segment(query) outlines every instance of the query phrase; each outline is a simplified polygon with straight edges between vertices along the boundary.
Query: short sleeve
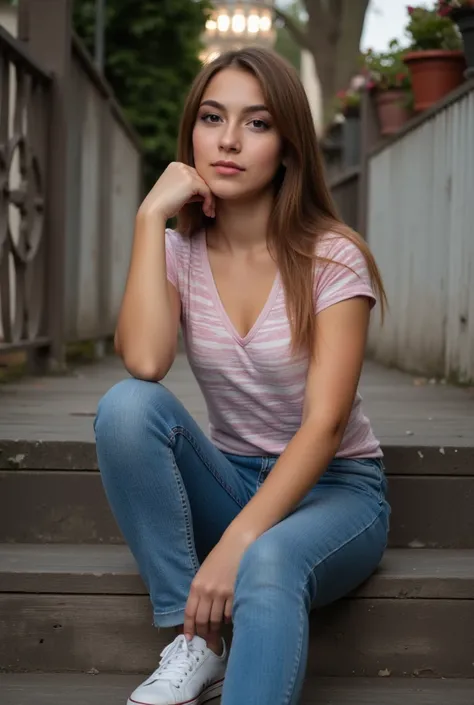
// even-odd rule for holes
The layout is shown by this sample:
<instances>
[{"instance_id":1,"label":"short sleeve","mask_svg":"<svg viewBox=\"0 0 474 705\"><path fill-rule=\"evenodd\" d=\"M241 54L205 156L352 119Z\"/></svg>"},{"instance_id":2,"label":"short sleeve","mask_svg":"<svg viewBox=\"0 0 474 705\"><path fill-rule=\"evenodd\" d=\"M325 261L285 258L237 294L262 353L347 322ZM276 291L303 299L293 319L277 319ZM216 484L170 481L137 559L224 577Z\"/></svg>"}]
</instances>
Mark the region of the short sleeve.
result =
<instances>
[{"instance_id":1,"label":"short sleeve","mask_svg":"<svg viewBox=\"0 0 474 705\"><path fill-rule=\"evenodd\" d=\"M331 240L331 247L317 253L332 261L330 262L318 262L315 269L314 296L314 302L316 314L332 305L354 297L363 296L369 299L371 309L376 304L376 300L366 259L359 247L350 240L341 236Z\"/></svg>"},{"instance_id":2,"label":"short sleeve","mask_svg":"<svg viewBox=\"0 0 474 705\"><path fill-rule=\"evenodd\" d=\"M166 260L167 280L179 291L178 278L177 256L178 236L176 232L170 229L165 229L165 236Z\"/></svg>"}]
</instances>

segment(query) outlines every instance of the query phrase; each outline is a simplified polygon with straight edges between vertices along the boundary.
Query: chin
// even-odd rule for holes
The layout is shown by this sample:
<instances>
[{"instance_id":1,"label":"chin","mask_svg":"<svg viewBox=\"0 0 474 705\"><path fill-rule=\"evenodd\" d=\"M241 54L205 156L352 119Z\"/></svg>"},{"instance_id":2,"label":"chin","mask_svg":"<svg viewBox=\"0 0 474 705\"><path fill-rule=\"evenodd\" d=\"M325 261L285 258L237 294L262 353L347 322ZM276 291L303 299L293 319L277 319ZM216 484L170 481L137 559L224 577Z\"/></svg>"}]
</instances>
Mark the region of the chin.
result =
<instances>
[{"instance_id":1,"label":"chin","mask_svg":"<svg viewBox=\"0 0 474 705\"><path fill-rule=\"evenodd\" d=\"M207 182L211 190L215 197L221 200L237 200L248 197L249 193L252 193L252 189L249 189L248 186L244 187L234 182L232 183L231 178L226 182L220 179L209 179Z\"/></svg>"}]
</instances>

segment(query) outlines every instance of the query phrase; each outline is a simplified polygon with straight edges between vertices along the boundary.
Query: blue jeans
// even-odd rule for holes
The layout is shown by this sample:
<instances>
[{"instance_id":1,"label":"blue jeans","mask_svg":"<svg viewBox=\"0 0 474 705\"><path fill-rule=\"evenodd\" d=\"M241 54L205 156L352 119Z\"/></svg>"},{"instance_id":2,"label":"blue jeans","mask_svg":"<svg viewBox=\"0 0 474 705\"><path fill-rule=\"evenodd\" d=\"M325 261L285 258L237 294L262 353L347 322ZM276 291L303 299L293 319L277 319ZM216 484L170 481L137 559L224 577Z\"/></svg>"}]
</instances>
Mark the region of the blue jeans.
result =
<instances>
[{"instance_id":1,"label":"blue jeans","mask_svg":"<svg viewBox=\"0 0 474 705\"><path fill-rule=\"evenodd\" d=\"M160 384L129 379L114 386L100 401L95 424L98 459L106 494L124 536L133 553L150 594L156 626L166 627L182 624L191 583L203 559L267 477L278 458L231 456L216 449L176 397ZM233 614L233 638L221 705L295 705L299 698L307 662L309 611L341 598L368 578L378 565L386 546L390 509L385 497L386 481L381 460L376 459L336 459L291 515L259 537L248 549L242 558L235 586Z\"/></svg>"}]
</instances>

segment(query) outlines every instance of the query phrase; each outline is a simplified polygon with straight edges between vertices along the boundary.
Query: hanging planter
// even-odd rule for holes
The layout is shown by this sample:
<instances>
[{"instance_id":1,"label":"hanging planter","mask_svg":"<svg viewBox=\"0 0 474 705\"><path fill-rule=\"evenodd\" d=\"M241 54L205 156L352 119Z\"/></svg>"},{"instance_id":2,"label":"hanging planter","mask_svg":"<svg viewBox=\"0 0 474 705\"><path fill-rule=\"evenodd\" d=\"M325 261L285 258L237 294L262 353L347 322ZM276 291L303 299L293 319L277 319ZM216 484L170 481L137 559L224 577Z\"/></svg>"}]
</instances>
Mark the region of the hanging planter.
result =
<instances>
[{"instance_id":1,"label":"hanging planter","mask_svg":"<svg viewBox=\"0 0 474 705\"><path fill-rule=\"evenodd\" d=\"M414 98L414 108L416 112L426 110L460 85L463 81L464 72L466 67L461 38L457 28L449 17L440 14L437 8L429 10L425 7L408 7L410 19L406 29L412 40L409 50L404 56L404 61L411 73Z\"/></svg>"},{"instance_id":2,"label":"hanging planter","mask_svg":"<svg viewBox=\"0 0 474 705\"><path fill-rule=\"evenodd\" d=\"M462 36L465 56L467 65L466 77L470 78L474 77L474 0L439 0L437 7L438 12L441 16L451 18L457 25Z\"/></svg>"}]
</instances>

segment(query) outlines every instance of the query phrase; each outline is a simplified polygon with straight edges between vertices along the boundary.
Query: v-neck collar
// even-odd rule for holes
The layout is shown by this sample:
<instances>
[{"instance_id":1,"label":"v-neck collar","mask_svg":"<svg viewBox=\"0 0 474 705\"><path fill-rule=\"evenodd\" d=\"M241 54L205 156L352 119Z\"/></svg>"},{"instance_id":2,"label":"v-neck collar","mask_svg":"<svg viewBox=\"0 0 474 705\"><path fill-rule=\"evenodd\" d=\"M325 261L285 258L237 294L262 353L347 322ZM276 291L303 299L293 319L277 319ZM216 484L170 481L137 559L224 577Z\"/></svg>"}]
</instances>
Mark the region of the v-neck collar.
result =
<instances>
[{"instance_id":1,"label":"v-neck collar","mask_svg":"<svg viewBox=\"0 0 474 705\"><path fill-rule=\"evenodd\" d=\"M280 278L279 271L277 270L272 287L265 303L256 320L246 336L242 337L239 333L229 317L220 297L211 268L207 248L206 233L203 229L199 235L202 266L213 300L223 324L234 339L240 346L245 347L255 336L268 316L275 303L278 294L280 289Z\"/></svg>"}]
</instances>

